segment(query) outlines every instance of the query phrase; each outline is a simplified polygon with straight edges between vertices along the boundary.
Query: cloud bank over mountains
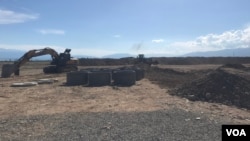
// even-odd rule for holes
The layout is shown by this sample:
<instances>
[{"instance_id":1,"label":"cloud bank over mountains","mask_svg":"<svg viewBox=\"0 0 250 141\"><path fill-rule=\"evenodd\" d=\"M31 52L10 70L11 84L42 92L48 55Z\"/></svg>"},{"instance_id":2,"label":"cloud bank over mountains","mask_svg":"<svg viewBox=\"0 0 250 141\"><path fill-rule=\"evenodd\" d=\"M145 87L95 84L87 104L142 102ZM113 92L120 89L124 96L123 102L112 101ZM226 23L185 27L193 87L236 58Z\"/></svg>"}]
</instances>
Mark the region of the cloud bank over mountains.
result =
<instances>
[{"instance_id":1,"label":"cloud bank over mountains","mask_svg":"<svg viewBox=\"0 0 250 141\"><path fill-rule=\"evenodd\" d=\"M245 48L246 48L250 47L250 26L247 27L239 30L234 30L226 31L220 34L210 34L203 36L198 37L194 40L183 42L176 42L169 44L169 47L168 47L173 53L184 54L182 53L195 52L212 51L216 51L226 49Z\"/></svg>"},{"instance_id":2,"label":"cloud bank over mountains","mask_svg":"<svg viewBox=\"0 0 250 141\"><path fill-rule=\"evenodd\" d=\"M165 42L166 39L156 39L146 42L139 42L141 43L130 45L136 49L136 53L153 54L167 54L172 56L177 55L181 55L193 52L200 52L215 51L227 49L246 48L250 48L250 26L246 27L246 28L238 30L234 30L226 31L220 34L210 34L198 37L196 39L189 41L178 42L168 43ZM106 47L96 49L92 48L86 48L82 49L72 47L72 51L78 55L82 53L88 53L88 55L95 56L107 55L116 53L120 53L113 50L108 50L104 48ZM68 47L53 45L28 45L30 44L22 45L16 45L0 44L0 48L15 49L26 50L37 48L43 48L47 46L57 49L61 51ZM51 34L64 35L66 31L60 30L40 30L41 34L46 34L44 35ZM135 54L135 51L128 50L128 54ZM155 43L159 46L153 47Z\"/></svg>"},{"instance_id":3,"label":"cloud bank over mountains","mask_svg":"<svg viewBox=\"0 0 250 141\"><path fill-rule=\"evenodd\" d=\"M241 29L236 29L225 31L221 33L211 33L206 35L202 35L191 40L183 41L171 41L164 37L160 38L156 38L154 37L147 39L142 38L140 42L135 40L131 41L126 41L126 35L115 34L113 37L119 39L119 41L127 43L127 42L131 42L130 45L126 44L127 45L119 44L122 45L116 48L122 48L124 52L131 54L136 54L140 53L149 54L162 54L177 55L181 55L193 52L200 52L215 51L227 49L246 48L250 48L250 25L249 25ZM26 51L32 49L45 48L43 47L49 46L58 50L61 51L65 48L70 48L78 55L82 53L87 53L92 56L108 55L111 53L120 53L118 49L114 50L109 48L109 44L101 45L101 47L92 46L84 47L80 46L72 47L68 47L56 42L53 44L46 45L42 45L38 43L32 44L27 43L23 44L12 44L1 42L0 44L0 48L17 49ZM0 8L0 25L4 27L5 25L10 24L18 24L32 21L36 20L40 20L40 14L35 13L31 12L17 12L17 11ZM36 35L38 33L44 35L66 35L66 31L62 29L51 28L47 27L49 28L31 29ZM76 41L69 41L73 43Z\"/></svg>"}]
</instances>

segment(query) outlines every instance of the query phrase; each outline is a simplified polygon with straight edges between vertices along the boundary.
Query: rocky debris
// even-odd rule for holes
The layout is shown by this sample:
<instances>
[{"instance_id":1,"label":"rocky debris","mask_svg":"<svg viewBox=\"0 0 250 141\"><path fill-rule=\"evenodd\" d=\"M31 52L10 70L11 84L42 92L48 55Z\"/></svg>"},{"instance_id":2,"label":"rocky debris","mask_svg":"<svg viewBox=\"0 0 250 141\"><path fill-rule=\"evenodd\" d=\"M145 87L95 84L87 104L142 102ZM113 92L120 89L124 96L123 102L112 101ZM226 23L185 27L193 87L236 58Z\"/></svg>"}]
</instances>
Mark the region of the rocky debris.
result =
<instances>
[{"instance_id":1,"label":"rocky debris","mask_svg":"<svg viewBox=\"0 0 250 141\"><path fill-rule=\"evenodd\" d=\"M175 89L171 92L172 95L176 95L187 98L187 99L195 101L205 101L210 102L221 103L227 105L233 105L241 108L245 108L250 109L250 81L244 78L234 74L229 73L224 70L220 69L218 69L209 73L205 76L196 80L194 80L179 87Z\"/></svg>"},{"instance_id":2,"label":"rocky debris","mask_svg":"<svg viewBox=\"0 0 250 141\"><path fill-rule=\"evenodd\" d=\"M38 83L34 81L35 82L26 82L16 83L12 83L11 87L23 87L36 86L38 85Z\"/></svg>"},{"instance_id":3,"label":"rocky debris","mask_svg":"<svg viewBox=\"0 0 250 141\"><path fill-rule=\"evenodd\" d=\"M198 113L188 112L178 109L171 110L164 110L148 112L130 112L126 113L118 112L111 112L89 113L84 112L76 113L68 113L49 115L41 115L16 117L0 120L0 140L35 140L65 141L72 140L77 141L90 140L96 141L100 140L105 141L120 141L124 140L149 141L159 141L164 140L175 141L183 140L187 141L200 140L204 141L217 140L221 140L221 124L228 122L226 121L210 120L208 116Z\"/></svg>"}]
</instances>

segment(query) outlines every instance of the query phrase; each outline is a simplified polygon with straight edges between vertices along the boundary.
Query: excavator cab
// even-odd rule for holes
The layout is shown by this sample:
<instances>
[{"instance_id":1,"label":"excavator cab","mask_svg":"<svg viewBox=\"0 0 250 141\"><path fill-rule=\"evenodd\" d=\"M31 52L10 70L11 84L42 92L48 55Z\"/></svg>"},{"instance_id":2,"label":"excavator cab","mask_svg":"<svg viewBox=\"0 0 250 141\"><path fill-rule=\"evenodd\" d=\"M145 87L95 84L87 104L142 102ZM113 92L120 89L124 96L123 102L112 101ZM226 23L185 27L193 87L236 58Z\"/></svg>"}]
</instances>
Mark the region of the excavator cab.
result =
<instances>
[{"instance_id":1,"label":"excavator cab","mask_svg":"<svg viewBox=\"0 0 250 141\"><path fill-rule=\"evenodd\" d=\"M69 61L71 57L70 53L71 51L71 49L65 49L64 53L60 53L59 58L63 59L61 60Z\"/></svg>"},{"instance_id":2,"label":"excavator cab","mask_svg":"<svg viewBox=\"0 0 250 141\"><path fill-rule=\"evenodd\" d=\"M55 65L62 66L66 65L69 60L70 62L71 57L70 53L71 49L65 49L64 53L60 53L58 57L57 58L53 58L53 61L52 59L51 65Z\"/></svg>"},{"instance_id":3,"label":"excavator cab","mask_svg":"<svg viewBox=\"0 0 250 141\"><path fill-rule=\"evenodd\" d=\"M71 57L71 53L70 55L71 49L65 49L64 53L61 53L57 56L59 57L53 58L53 59L51 63L52 66L45 67L44 70L43 68L44 73L56 73L72 71L76 71L78 69L77 66L79 62L77 58L75 58Z\"/></svg>"},{"instance_id":4,"label":"excavator cab","mask_svg":"<svg viewBox=\"0 0 250 141\"><path fill-rule=\"evenodd\" d=\"M72 49L65 49L64 53L66 54L70 54L71 50Z\"/></svg>"}]
</instances>

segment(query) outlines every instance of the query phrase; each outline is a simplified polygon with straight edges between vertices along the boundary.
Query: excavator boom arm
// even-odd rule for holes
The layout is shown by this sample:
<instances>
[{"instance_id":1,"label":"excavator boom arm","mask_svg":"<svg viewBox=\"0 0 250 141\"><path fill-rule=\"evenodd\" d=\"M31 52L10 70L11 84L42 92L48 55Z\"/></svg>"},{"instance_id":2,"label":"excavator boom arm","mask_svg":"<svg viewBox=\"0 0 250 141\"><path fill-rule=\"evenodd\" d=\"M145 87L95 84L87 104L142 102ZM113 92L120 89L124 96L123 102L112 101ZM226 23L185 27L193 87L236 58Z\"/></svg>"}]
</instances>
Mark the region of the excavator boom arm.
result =
<instances>
[{"instance_id":1,"label":"excavator boom arm","mask_svg":"<svg viewBox=\"0 0 250 141\"><path fill-rule=\"evenodd\" d=\"M24 64L28 61L33 57L34 57L45 55L49 55L47 54L51 55L52 59L54 59L59 57L58 53L54 50L52 49L47 47L47 48L36 50L31 50L26 53L15 62L15 68L18 69Z\"/></svg>"}]
</instances>

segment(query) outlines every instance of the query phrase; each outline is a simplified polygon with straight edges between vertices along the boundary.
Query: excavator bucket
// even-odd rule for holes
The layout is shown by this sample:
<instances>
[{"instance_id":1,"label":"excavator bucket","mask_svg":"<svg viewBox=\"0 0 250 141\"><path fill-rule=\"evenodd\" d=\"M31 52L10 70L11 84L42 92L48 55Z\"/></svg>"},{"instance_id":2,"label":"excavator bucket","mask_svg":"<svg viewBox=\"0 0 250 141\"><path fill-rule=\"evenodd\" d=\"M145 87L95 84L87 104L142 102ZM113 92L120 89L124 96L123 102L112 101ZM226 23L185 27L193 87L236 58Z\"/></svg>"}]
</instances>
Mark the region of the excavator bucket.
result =
<instances>
[{"instance_id":1,"label":"excavator bucket","mask_svg":"<svg viewBox=\"0 0 250 141\"><path fill-rule=\"evenodd\" d=\"M2 69L1 77L4 78L10 77L13 72L14 72L15 66L14 64L3 64Z\"/></svg>"}]
</instances>

